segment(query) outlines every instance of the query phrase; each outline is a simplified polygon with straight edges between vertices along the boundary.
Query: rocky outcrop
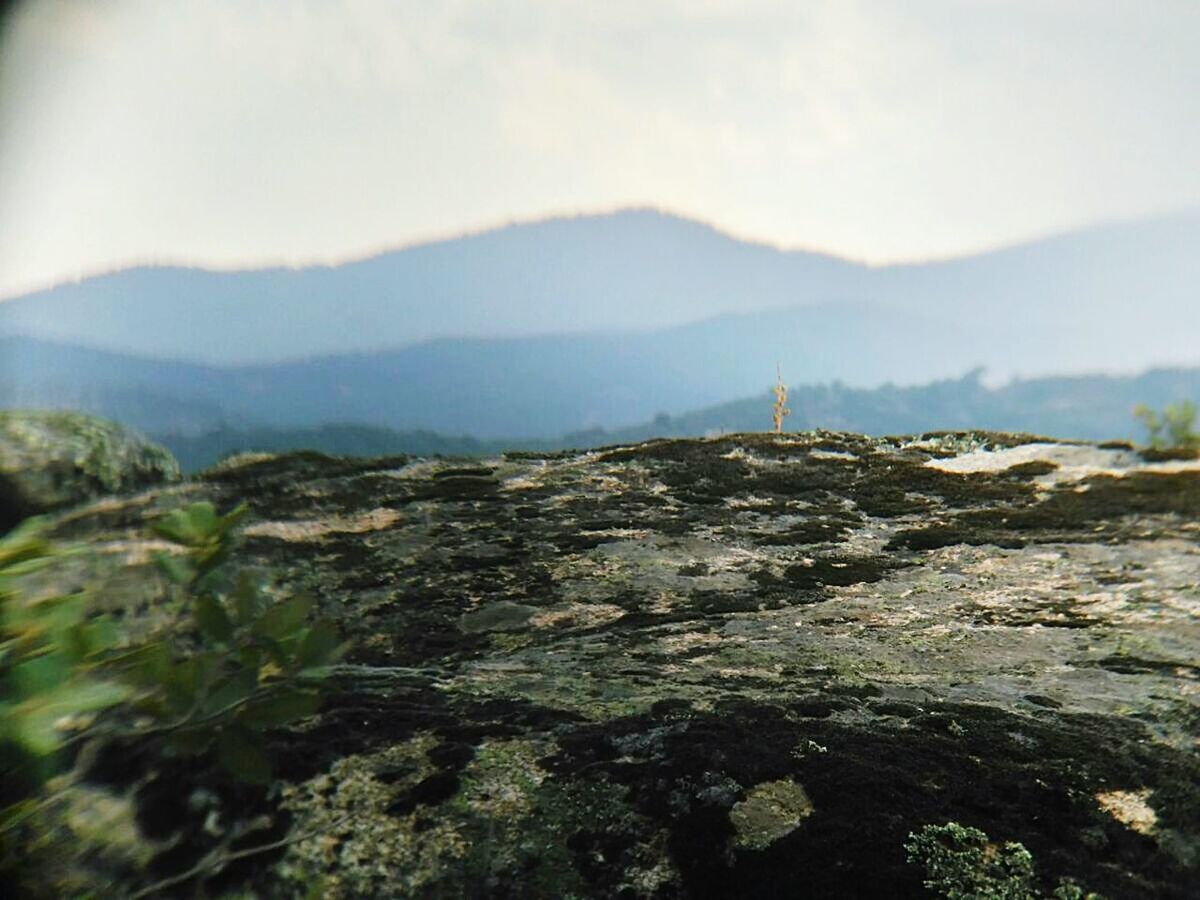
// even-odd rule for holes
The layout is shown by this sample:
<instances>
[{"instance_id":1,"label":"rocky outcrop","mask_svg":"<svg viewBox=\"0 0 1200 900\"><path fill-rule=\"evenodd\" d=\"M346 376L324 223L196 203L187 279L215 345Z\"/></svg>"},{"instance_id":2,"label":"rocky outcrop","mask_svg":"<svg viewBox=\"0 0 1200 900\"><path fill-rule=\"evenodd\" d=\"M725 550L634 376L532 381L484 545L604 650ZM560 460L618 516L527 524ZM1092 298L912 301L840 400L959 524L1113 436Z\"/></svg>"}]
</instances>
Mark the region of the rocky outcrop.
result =
<instances>
[{"instance_id":1,"label":"rocky outcrop","mask_svg":"<svg viewBox=\"0 0 1200 900\"><path fill-rule=\"evenodd\" d=\"M69 507L104 494L118 494L179 479L179 466L169 452L117 424L80 413L0 410L0 532L29 516Z\"/></svg>"},{"instance_id":2,"label":"rocky outcrop","mask_svg":"<svg viewBox=\"0 0 1200 900\"><path fill-rule=\"evenodd\" d=\"M354 643L318 716L271 737L279 778L265 790L231 784L211 765L156 760L129 748L91 766L88 791L124 809L133 845L116 851L78 827L80 870L110 891L151 878L127 860L148 859L154 877L184 872L241 822L268 823L246 843L270 849L235 861L206 884L212 895L363 897L924 897L923 872L904 858L907 837L926 826L956 822L1028 848L1044 895L1067 877L1108 898L1195 897L1200 886L1200 461L1146 461L1131 450L982 433L888 439L821 433L654 442L582 454L514 454L485 463L402 459L355 461L305 454L235 459L189 483L73 511L57 520L59 538L87 541L99 554L86 573L103 605L137 621L161 594L148 561L147 520L195 498L252 506L239 561L271 572L280 591L310 591Z\"/></svg>"}]
</instances>

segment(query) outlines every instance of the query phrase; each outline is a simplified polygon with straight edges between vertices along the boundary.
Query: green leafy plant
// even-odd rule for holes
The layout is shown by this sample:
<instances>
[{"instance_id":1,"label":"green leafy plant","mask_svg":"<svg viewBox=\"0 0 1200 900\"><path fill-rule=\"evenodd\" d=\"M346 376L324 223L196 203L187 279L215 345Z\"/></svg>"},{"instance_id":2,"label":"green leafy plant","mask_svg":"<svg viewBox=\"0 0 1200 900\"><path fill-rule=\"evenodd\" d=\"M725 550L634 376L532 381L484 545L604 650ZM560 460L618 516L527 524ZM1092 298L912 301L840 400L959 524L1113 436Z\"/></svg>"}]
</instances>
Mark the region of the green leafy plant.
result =
<instances>
[{"instance_id":1,"label":"green leafy plant","mask_svg":"<svg viewBox=\"0 0 1200 900\"><path fill-rule=\"evenodd\" d=\"M1147 429L1150 446L1155 449L1192 448L1200 448L1200 434L1194 430L1197 414L1196 406L1191 401L1183 401L1176 404L1167 404L1160 415L1141 403L1133 409L1134 414Z\"/></svg>"},{"instance_id":2,"label":"green leafy plant","mask_svg":"<svg viewBox=\"0 0 1200 900\"><path fill-rule=\"evenodd\" d=\"M302 593L273 603L250 571L241 571L231 576L222 569L234 547L234 530L247 513L244 505L221 517L209 502L199 502L167 515L153 527L157 534L183 548L183 554L157 553L156 564L182 592L193 619L195 647L186 653L178 640L151 642L126 655L120 662L129 680L142 690L136 706L158 720L149 733L160 735L173 753L198 754L215 747L218 759L233 774L246 782L263 783L271 777L271 765L262 743L265 729L286 725L316 712L320 702L319 685L329 666L345 652L336 628L330 620L307 621L314 604L310 596Z\"/></svg>"},{"instance_id":3,"label":"green leafy plant","mask_svg":"<svg viewBox=\"0 0 1200 900\"><path fill-rule=\"evenodd\" d=\"M29 520L0 540L0 875L15 873L18 863L51 839L51 829L38 814L53 807L57 792L66 790L79 773L67 771L66 748L71 742L129 740L157 742L162 752L192 755L214 751L219 762L238 779L255 784L269 781L272 770L262 733L317 712L322 679L345 650L331 621L308 622L313 598L302 594L275 601L248 571L228 573L225 566L235 545L235 529L247 514L244 505L221 517L211 503L200 502L170 513L155 524L155 532L178 546L176 553L160 553L155 560L174 586L190 621L132 647L108 618L91 615L85 593L35 598L25 587L27 577L54 564L65 552L44 539L45 521Z\"/></svg>"},{"instance_id":4,"label":"green leafy plant","mask_svg":"<svg viewBox=\"0 0 1200 900\"><path fill-rule=\"evenodd\" d=\"M1013 842L997 845L990 843L986 834L979 830L951 822L942 825L927 825L921 831L911 834L904 846L909 861L924 866L926 875L925 886L947 900L1032 900L1033 859L1023 845Z\"/></svg>"},{"instance_id":5,"label":"green leafy plant","mask_svg":"<svg viewBox=\"0 0 1200 900\"><path fill-rule=\"evenodd\" d=\"M924 886L945 900L1034 900L1042 895L1035 889L1035 873L1033 857L1022 843L1017 842L993 843L983 831L952 822L939 825L927 825L917 832L910 833L904 847L909 862L923 866L925 873ZM1050 896L1056 900L1103 900L1097 894L1087 892L1072 880L1063 878Z\"/></svg>"},{"instance_id":6,"label":"green leafy plant","mask_svg":"<svg viewBox=\"0 0 1200 900\"><path fill-rule=\"evenodd\" d=\"M45 521L32 518L0 539L0 785L0 870L15 857L25 824L40 805L39 796L46 782L63 768L61 751L72 730L87 728L93 715L126 699L132 693L128 686L100 671L100 666L117 639L116 629L108 619L88 619L84 594L31 599L18 590L21 579L51 565L60 554L43 536Z\"/></svg>"}]
</instances>

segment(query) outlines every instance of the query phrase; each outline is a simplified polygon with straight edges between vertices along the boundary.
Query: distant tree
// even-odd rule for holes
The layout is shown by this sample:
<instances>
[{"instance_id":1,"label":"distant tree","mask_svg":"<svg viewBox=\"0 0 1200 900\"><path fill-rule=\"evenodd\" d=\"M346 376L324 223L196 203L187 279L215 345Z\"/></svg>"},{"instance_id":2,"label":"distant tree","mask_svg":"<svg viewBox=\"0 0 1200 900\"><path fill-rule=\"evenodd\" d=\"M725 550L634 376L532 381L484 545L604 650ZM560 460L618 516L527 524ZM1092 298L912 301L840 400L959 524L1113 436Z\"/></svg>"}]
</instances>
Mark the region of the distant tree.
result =
<instances>
[{"instance_id":1,"label":"distant tree","mask_svg":"<svg viewBox=\"0 0 1200 900\"><path fill-rule=\"evenodd\" d=\"M1141 403L1133 409L1134 415L1141 420L1148 432L1150 446L1154 448L1193 448L1200 447L1200 434L1194 430L1197 414L1196 406L1190 400L1166 405L1160 415Z\"/></svg>"}]
</instances>

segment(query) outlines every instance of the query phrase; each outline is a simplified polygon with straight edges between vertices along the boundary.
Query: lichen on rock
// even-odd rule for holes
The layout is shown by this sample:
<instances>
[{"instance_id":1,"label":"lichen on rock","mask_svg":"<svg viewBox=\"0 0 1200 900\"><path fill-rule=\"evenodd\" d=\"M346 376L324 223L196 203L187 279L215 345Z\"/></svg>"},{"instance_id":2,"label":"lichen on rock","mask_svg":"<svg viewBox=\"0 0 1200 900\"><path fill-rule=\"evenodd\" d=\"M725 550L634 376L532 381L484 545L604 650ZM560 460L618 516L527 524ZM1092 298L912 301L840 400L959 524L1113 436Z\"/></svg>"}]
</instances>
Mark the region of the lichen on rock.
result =
<instances>
[{"instance_id":1,"label":"lichen on rock","mask_svg":"<svg viewBox=\"0 0 1200 900\"><path fill-rule=\"evenodd\" d=\"M294 844L229 875L222 888L262 897L300 897L318 879L328 897L763 897L785 895L927 897L921 869L905 860L905 840L931 823L957 822L1028 850L1037 865L1028 889L1048 895L1067 877L1108 898L1189 898L1200 877L1200 549L1200 469L1078 443L982 432L889 438L817 432L660 441L581 454L517 454L487 461L334 458L308 453L243 458L137 503L102 501L56 519L58 532L112 551L90 575L95 594L133 623L154 615L159 596L146 554L135 552L149 519L186 497L252 508L237 564L272 572L279 591L308 591L354 644L319 715L302 727L271 734L279 779L257 803L291 828Z\"/></svg>"},{"instance_id":2,"label":"lichen on rock","mask_svg":"<svg viewBox=\"0 0 1200 900\"><path fill-rule=\"evenodd\" d=\"M0 531L24 518L78 504L101 495L119 493L179 480L180 468L168 451L119 425L75 412L2 410L0 414Z\"/></svg>"}]
</instances>

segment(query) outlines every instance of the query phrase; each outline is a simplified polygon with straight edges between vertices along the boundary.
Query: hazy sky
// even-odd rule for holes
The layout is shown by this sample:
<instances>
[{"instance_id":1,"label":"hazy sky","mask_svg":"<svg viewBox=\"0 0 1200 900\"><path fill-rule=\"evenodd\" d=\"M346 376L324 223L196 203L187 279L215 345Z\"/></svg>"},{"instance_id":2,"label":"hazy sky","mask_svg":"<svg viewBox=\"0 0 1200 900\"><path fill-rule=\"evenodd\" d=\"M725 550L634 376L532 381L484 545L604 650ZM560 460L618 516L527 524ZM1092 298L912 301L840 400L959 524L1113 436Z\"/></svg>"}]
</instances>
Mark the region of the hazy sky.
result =
<instances>
[{"instance_id":1,"label":"hazy sky","mask_svg":"<svg viewBox=\"0 0 1200 900\"><path fill-rule=\"evenodd\" d=\"M1200 3L1195 0L614 0L390 0L35 0L17 8L0 47L0 294L137 261L243 262L331 260L392 245L550 214L649 204L711 221L737 235L879 261L953 255L1078 225L1200 205Z\"/></svg>"}]
</instances>

